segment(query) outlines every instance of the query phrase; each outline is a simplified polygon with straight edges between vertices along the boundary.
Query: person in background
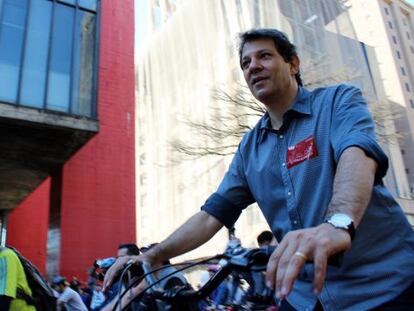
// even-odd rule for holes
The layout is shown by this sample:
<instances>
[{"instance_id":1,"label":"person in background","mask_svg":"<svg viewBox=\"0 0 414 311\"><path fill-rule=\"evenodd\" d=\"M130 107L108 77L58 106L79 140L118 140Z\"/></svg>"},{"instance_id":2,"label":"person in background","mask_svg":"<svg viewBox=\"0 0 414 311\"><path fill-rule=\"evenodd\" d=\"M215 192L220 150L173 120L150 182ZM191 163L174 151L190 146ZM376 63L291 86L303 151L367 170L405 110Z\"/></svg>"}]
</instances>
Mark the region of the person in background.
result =
<instances>
[{"instance_id":1,"label":"person in background","mask_svg":"<svg viewBox=\"0 0 414 311\"><path fill-rule=\"evenodd\" d=\"M79 294L71 288L70 288L69 284L63 276L57 276L53 278L52 284L58 292L59 296L57 302L57 311L63 310L63 306L66 311L88 311Z\"/></svg>"},{"instance_id":2,"label":"person in background","mask_svg":"<svg viewBox=\"0 0 414 311\"><path fill-rule=\"evenodd\" d=\"M118 246L117 257L129 256L138 255L140 254L140 250L138 246L136 244L132 243L127 243L125 244L121 244Z\"/></svg>"},{"instance_id":3,"label":"person in background","mask_svg":"<svg viewBox=\"0 0 414 311\"><path fill-rule=\"evenodd\" d=\"M4 247L0 247L0 311L36 311L35 307L29 304L26 297L32 298L32 292L28 284L24 269L17 255L11 249Z\"/></svg>"},{"instance_id":4,"label":"person in background","mask_svg":"<svg viewBox=\"0 0 414 311\"><path fill-rule=\"evenodd\" d=\"M93 288L91 301L90 304L90 310L92 311L96 311L101 310L102 306L104 305L106 298L103 292L102 293L102 288L101 284L97 283L95 283Z\"/></svg>"},{"instance_id":5,"label":"person in background","mask_svg":"<svg viewBox=\"0 0 414 311\"><path fill-rule=\"evenodd\" d=\"M109 288L104 292L106 298L104 302L100 306L99 310L106 311L112 310L116 303L118 294L122 286L120 282L116 282ZM132 256L140 254L140 248L134 243L124 243L119 245L117 251L117 258L121 258L127 256ZM129 301L126 297L123 300L123 305Z\"/></svg>"}]
</instances>

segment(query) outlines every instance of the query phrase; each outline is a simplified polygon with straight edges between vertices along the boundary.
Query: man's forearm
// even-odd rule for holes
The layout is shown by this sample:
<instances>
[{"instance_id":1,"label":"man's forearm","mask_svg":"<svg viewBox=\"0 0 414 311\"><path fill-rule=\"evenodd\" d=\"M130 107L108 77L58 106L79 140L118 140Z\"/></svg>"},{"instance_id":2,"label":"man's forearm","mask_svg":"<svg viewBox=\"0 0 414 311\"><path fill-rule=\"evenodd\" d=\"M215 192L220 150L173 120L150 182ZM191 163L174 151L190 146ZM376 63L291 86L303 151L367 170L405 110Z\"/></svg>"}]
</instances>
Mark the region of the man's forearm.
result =
<instances>
[{"instance_id":1,"label":"man's forearm","mask_svg":"<svg viewBox=\"0 0 414 311\"><path fill-rule=\"evenodd\" d=\"M214 217L202 211L194 215L188 220L165 240L150 250L147 254L150 260L155 263L160 263L167 260L192 250L205 243L219 231L224 225Z\"/></svg>"},{"instance_id":2,"label":"man's forearm","mask_svg":"<svg viewBox=\"0 0 414 311\"><path fill-rule=\"evenodd\" d=\"M350 147L344 151L340 158L335 176L333 190L333 195L328 208L327 217L337 213L343 213L349 215L354 221L356 227L359 224L371 198L372 190L374 182L377 165L376 161L371 158L367 157L364 151L357 147Z\"/></svg>"}]
</instances>

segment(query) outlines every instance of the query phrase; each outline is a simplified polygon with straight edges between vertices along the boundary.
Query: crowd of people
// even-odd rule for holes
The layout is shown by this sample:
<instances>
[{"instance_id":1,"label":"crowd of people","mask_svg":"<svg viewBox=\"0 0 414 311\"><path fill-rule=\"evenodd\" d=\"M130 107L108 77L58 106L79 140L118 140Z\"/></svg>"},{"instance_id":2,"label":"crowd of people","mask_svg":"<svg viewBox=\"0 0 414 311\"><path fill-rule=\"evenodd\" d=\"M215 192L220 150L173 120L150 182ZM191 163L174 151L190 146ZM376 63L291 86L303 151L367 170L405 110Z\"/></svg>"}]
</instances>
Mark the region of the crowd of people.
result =
<instances>
[{"instance_id":1,"label":"crowd of people","mask_svg":"<svg viewBox=\"0 0 414 311\"><path fill-rule=\"evenodd\" d=\"M87 282L80 282L76 276L69 279L59 275L52 278L49 283L56 299L56 311L106 311L113 310L118 300L119 290L125 290L125 283L117 282L103 292L102 287L102 281L106 270L114 263L116 258L137 255L144 253L156 245L156 243L140 249L135 243L119 244L116 256L96 261L89 271ZM8 286L0 295L0 310L15 311L36 311L33 305L15 293L17 287L25 290L28 296L32 294L21 264L12 249L5 248L0 251L0 283L5 281ZM216 310L217 306L232 305L241 305L246 303L246 297L253 294L252 289L253 283L256 292L264 291L265 287L263 275L254 280L255 276L246 276L234 274L220 284L217 289L199 303L199 310ZM160 271L156 277L160 279L173 272L178 272L160 283L162 289L170 289L175 286L188 284L186 277L172 266ZM221 264L210 264L205 269L201 267L200 282L196 287L201 288L218 270ZM145 297L141 301L132 303L129 310L136 311L155 310L154 301L148 301ZM273 234L269 231L265 231L257 236L258 247L262 247L276 243ZM142 281L132 288L130 294L125 296L121 302L125 306L147 286L146 282ZM226 249L241 247L240 240L231 235ZM1 266L2 260L8 263ZM163 265L168 265L170 261L166 261ZM7 265L9 270L4 270ZM160 301L157 306L160 307Z\"/></svg>"}]
</instances>

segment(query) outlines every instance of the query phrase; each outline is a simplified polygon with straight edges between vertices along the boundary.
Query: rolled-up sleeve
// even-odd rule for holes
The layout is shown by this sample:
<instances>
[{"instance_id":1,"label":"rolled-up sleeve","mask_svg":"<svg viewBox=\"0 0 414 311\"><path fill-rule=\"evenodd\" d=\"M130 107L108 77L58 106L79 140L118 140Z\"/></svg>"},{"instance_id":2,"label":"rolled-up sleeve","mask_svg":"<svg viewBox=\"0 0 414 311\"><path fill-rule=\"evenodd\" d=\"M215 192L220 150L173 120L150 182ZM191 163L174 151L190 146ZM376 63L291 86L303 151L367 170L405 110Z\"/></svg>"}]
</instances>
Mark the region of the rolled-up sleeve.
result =
<instances>
[{"instance_id":1,"label":"rolled-up sleeve","mask_svg":"<svg viewBox=\"0 0 414 311\"><path fill-rule=\"evenodd\" d=\"M201 209L216 218L228 228L232 227L240 215L243 209L255 202L255 201L250 191L243 169L243 161L239 145L239 147L228 170L218 188L216 192L209 197Z\"/></svg>"},{"instance_id":2,"label":"rolled-up sleeve","mask_svg":"<svg viewBox=\"0 0 414 311\"><path fill-rule=\"evenodd\" d=\"M379 183L386 174L388 167L388 159L376 140L375 133L375 123L368 109L367 104L359 89L355 87L346 85L342 85L338 90L336 96L337 98L333 113L331 127L331 144L334 151L335 159L337 164L344 150L350 147L360 147L366 154L377 162L378 166L375 178L375 184Z\"/></svg>"}]
</instances>

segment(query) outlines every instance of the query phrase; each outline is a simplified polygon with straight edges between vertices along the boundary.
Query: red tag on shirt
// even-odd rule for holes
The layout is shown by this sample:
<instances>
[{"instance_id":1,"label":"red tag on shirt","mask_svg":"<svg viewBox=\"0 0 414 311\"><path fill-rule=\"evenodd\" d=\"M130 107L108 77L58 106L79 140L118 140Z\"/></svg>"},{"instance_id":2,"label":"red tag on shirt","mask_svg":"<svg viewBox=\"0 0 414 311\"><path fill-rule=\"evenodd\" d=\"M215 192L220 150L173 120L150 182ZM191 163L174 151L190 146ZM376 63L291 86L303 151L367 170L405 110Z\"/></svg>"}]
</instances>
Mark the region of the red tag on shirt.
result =
<instances>
[{"instance_id":1,"label":"red tag on shirt","mask_svg":"<svg viewBox=\"0 0 414 311\"><path fill-rule=\"evenodd\" d=\"M313 135L293 146L288 147L286 158L287 167L290 168L300 163L318 156L318 152L316 147L316 143Z\"/></svg>"}]
</instances>

